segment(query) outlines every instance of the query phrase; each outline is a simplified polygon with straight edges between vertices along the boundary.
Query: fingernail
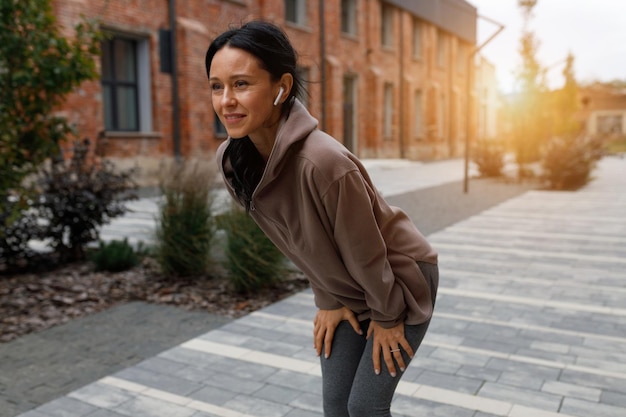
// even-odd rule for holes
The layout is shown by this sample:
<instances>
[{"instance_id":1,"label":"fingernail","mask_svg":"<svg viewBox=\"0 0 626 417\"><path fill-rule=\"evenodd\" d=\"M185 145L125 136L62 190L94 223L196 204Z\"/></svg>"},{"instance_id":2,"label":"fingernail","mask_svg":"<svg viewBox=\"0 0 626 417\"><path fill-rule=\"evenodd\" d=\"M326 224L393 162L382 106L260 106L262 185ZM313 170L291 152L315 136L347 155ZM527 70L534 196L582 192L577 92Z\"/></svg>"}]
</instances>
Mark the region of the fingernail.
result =
<instances>
[{"instance_id":1,"label":"fingernail","mask_svg":"<svg viewBox=\"0 0 626 417\"><path fill-rule=\"evenodd\" d=\"M402 372L406 371L404 370L406 369L402 367L400 368Z\"/></svg>"},{"instance_id":2,"label":"fingernail","mask_svg":"<svg viewBox=\"0 0 626 417\"><path fill-rule=\"evenodd\" d=\"M392 377L396 377L396 373L395 372L391 372L390 374Z\"/></svg>"},{"instance_id":3,"label":"fingernail","mask_svg":"<svg viewBox=\"0 0 626 417\"><path fill-rule=\"evenodd\" d=\"M327 354L325 354L325 359L328 359L329 355Z\"/></svg>"},{"instance_id":4,"label":"fingernail","mask_svg":"<svg viewBox=\"0 0 626 417\"><path fill-rule=\"evenodd\" d=\"M380 370L379 369L375 369L375 374L378 375L380 374Z\"/></svg>"}]
</instances>

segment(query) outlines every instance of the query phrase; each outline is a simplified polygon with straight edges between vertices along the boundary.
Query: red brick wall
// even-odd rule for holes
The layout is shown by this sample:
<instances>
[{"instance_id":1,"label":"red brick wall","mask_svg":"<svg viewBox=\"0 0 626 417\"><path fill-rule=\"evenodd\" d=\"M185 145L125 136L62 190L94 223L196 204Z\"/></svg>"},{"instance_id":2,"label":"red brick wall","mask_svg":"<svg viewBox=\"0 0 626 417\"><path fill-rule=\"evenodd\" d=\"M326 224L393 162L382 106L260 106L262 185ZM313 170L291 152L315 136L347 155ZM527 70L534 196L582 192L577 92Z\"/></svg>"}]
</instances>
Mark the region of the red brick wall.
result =
<instances>
[{"instance_id":1,"label":"red brick wall","mask_svg":"<svg viewBox=\"0 0 626 417\"><path fill-rule=\"evenodd\" d=\"M429 159L451 156L452 149L458 154L462 151L455 141L460 136L452 117L459 113L453 98L455 93L465 96L465 76L456 72L456 49L454 42L448 41L447 57L448 65L442 69L436 65L436 27L425 22L423 33L423 58L418 60L412 57L412 16L399 8L394 11L394 45L390 48L381 48L381 1L365 0L358 2L358 36L352 37L342 34L340 28L340 0L324 1L325 14L326 76L325 129L338 140L343 141L343 79L346 74L357 76L357 154L362 157L403 157ZM185 157L213 152L221 141L213 132L213 114L204 65L205 51L211 39L230 26L259 16L282 25L299 54L300 65L309 69L310 81L307 86L310 94L309 107L315 117L322 119L320 58L319 2L308 1L307 25L302 27L284 22L284 0L257 1L253 0L178 0L176 4L177 22L177 60L180 114L180 149ZM66 34L72 35L72 28L82 15L99 19L103 28L143 37L149 41L152 112L152 132L105 134L110 155L125 158L166 158L174 155L171 76L160 72L158 30L169 27L168 0L55 0L55 11ZM85 83L69 97L62 111L77 126L81 137L97 138L104 126L102 95L99 81ZM420 89L424 95L425 122L433 126L437 124L437 102L442 92L447 97L445 137L438 138L431 127L427 138L414 138L414 93ZM383 138L383 92L386 82L394 86L394 106L392 136Z\"/></svg>"}]
</instances>

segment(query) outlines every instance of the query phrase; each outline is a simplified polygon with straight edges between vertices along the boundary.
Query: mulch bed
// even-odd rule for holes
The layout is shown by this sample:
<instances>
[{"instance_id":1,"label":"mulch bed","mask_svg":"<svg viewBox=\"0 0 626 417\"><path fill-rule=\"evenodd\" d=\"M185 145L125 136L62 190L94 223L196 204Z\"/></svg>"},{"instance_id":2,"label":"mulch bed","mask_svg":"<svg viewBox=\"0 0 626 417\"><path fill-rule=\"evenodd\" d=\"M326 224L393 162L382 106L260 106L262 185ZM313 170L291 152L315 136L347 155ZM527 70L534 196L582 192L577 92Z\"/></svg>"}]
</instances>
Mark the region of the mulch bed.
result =
<instances>
[{"instance_id":1,"label":"mulch bed","mask_svg":"<svg viewBox=\"0 0 626 417\"><path fill-rule=\"evenodd\" d=\"M69 321L73 319L98 312L120 303L139 300L152 303L173 305L190 310L199 310L234 318L243 316L306 288L309 283L300 272L292 272L276 286L249 294L240 294L231 290L225 277L175 278L162 276L153 260L146 258L141 265L128 271L116 273L94 271L93 265L89 262L74 263L51 271L0 276L0 342L8 342L26 334L43 330Z\"/></svg>"}]
</instances>

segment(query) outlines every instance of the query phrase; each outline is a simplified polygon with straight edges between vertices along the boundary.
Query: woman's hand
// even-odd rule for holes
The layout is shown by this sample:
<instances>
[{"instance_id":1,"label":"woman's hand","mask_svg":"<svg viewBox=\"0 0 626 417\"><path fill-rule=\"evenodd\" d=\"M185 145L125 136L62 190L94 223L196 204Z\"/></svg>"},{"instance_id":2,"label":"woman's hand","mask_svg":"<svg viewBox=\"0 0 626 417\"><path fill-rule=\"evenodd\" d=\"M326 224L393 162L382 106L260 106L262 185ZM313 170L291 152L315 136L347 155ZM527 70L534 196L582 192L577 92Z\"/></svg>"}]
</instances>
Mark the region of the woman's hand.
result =
<instances>
[{"instance_id":1,"label":"woman's hand","mask_svg":"<svg viewBox=\"0 0 626 417\"><path fill-rule=\"evenodd\" d=\"M373 334L373 350L372 354L374 370L377 375L380 374L381 368L380 364L381 352L389 372L392 377L396 377L396 371L394 363L394 358L403 373L406 367L402 355L401 349L404 349L410 358L415 354L404 335L404 323L401 323L391 328L384 328L372 320L368 330L367 338L369 339Z\"/></svg>"},{"instance_id":2,"label":"woman's hand","mask_svg":"<svg viewBox=\"0 0 626 417\"><path fill-rule=\"evenodd\" d=\"M346 320L351 324L353 328L358 334L363 334L355 314L346 307L342 307L334 310L318 310L318 311L314 320L314 346L319 357L321 354L322 346L324 346L325 355L326 359L330 356L333 338L335 330L341 321Z\"/></svg>"}]
</instances>

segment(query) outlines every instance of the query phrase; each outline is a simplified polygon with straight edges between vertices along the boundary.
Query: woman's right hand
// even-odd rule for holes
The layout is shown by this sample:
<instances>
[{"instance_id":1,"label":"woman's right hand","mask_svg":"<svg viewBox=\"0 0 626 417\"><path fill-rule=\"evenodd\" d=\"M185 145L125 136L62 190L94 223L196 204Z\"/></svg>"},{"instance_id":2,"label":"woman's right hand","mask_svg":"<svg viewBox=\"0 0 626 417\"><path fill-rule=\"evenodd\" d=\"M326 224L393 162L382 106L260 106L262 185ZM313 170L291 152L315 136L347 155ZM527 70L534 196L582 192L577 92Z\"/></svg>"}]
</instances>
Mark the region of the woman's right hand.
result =
<instances>
[{"instance_id":1,"label":"woman's right hand","mask_svg":"<svg viewBox=\"0 0 626 417\"><path fill-rule=\"evenodd\" d=\"M319 357L321 354L322 346L324 346L325 357L328 358L331 352L332 342L335 330L341 321L346 320L350 323L355 331L356 332L361 335L363 334L358 321L354 313L349 309L345 307L333 310L318 310L318 311L314 320L314 346Z\"/></svg>"}]
</instances>

